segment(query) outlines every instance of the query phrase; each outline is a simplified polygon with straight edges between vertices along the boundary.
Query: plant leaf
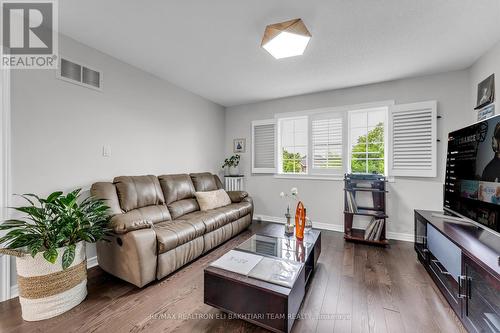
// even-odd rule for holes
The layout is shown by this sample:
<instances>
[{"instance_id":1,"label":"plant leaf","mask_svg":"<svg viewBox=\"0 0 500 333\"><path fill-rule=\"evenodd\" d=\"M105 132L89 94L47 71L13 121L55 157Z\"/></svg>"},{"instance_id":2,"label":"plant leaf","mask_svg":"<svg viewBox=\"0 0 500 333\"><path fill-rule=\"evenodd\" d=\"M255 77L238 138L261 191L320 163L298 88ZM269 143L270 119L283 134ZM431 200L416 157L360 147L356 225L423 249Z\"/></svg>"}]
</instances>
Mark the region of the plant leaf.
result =
<instances>
[{"instance_id":1,"label":"plant leaf","mask_svg":"<svg viewBox=\"0 0 500 333\"><path fill-rule=\"evenodd\" d=\"M49 195L45 201L49 203L53 202L56 198L60 197L63 193L64 192L56 191L58 192L53 192L53 193Z\"/></svg>"},{"instance_id":2,"label":"plant leaf","mask_svg":"<svg viewBox=\"0 0 500 333\"><path fill-rule=\"evenodd\" d=\"M37 253L40 252L41 246L42 248L43 243L41 239L38 239L29 245L28 246L28 250L29 250L32 257L34 258Z\"/></svg>"},{"instance_id":3,"label":"plant leaf","mask_svg":"<svg viewBox=\"0 0 500 333\"><path fill-rule=\"evenodd\" d=\"M70 267L74 260L75 256L75 250L76 246L73 244L71 245L69 245L67 249L64 252L62 258L62 268L64 269L68 269L66 268Z\"/></svg>"},{"instance_id":4,"label":"plant leaf","mask_svg":"<svg viewBox=\"0 0 500 333\"><path fill-rule=\"evenodd\" d=\"M54 248L49 248L51 249L47 249L43 254L43 257L49 262L53 264L56 262L58 255L57 250Z\"/></svg>"}]
</instances>

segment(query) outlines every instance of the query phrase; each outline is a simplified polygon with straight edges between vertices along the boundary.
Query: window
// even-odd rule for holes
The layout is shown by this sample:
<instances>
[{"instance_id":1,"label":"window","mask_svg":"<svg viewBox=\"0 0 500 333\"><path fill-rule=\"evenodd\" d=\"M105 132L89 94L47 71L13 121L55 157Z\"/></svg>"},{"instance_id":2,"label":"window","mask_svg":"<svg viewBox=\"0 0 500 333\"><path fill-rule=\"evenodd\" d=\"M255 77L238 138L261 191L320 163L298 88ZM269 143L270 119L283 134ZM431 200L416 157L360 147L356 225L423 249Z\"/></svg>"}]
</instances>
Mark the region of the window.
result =
<instances>
[{"instance_id":1,"label":"window","mask_svg":"<svg viewBox=\"0 0 500 333\"><path fill-rule=\"evenodd\" d=\"M314 173L337 173L341 174L343 171L343 119L342 114L334 114L329 113L325 114L313 115L311 123L312 151L312 168Z\"/></svg>"},{"instance_id":2,"label":"window","mask_svg":"<svg viewBox=\"0 0 500 333\"><path fill-rule=\"evenodd\" d=\"M385 158L386 144L386 129L388 109L387 107L380 108L349 111L349 136L350 140L349 151L350 164L348 169L353 173L369 173L386 174Z\"/></svg>"},{"instance_id":3,"label":"window","mask_svg":"<svg viewBox=\"0 0 500 333\"><path fill-rule=\"evenodd\" d=\"M275 115L277 119L252 122L252 172L276 173L280 175L307 176L341 175L346 172L359 173L375 173L394 176L407 176L436 177L436 128L437 102L433 101L402 105L394 105L393 100L374 103Z\"/></svg>"},{"instance_id":4,"label":"window","mask_svg":"<svg viewBox=\"0 0 500 333\"><path fill-rule=\"evenodd\" d=\"M279 141L278 146L279 148L278 159L279 173L286 174L308 174L308 117L279 118L278 129L278 135Z\"/></svg>"},{"instance_id":5,"label":"window","mask_svg":"<svg viewBox=\"0 0 500 333\"><path fill-rule=\"evenodd\" d=\"M437 160L436 156L437 146L437 101L428 101L416 103L395 105L391 110L390 117L390 125L391 131L390 140L391 144L390 161L389 166L391 175L396 176L427 177L437 177Z\"/></svg>"},{"instance_id":6,"label":"window","mask_svg":"<svg viewBox=\"0 0 500 333\"><path fill-rule=\"evenodd\" d=\"M252 173L274 173L276 169L275 166L275 148L276 144L275 135L275 120L273 119L268 120L252 121Z\"/></svg>"}]
</instances>

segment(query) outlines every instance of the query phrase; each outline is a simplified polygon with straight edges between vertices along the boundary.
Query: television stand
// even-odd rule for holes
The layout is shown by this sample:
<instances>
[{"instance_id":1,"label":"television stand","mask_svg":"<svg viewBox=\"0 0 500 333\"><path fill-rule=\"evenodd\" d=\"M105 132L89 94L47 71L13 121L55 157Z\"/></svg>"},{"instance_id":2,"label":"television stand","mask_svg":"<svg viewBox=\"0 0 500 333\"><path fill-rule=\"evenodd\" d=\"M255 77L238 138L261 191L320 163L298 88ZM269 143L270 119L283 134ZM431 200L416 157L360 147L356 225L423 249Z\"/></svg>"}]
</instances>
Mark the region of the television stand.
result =
<instances>
[{"instance_id":1,"label":"television stand","mask_svg":"<svg viewBox=\"0 0 500 333\"><path fill-rule=\"evenodd\" d=\"M415 240L414 247L418 258L458 317L469 332L484 332L499 333L500 327L500 237L472 223L465 223L439 212L420 210L415 210Z\"/></svg>"},{"instance_id":2,"label":"television stand","mask_svg":"<svg viewBox=\"0 0 500 333\"><path fill-rule=\"evenodd\" d=\"M457 222L466 225L472 225L474 224L470 222L463 218L449 215L442 213L438 213L434 212L436 213L432 213L432 216L437 218L441 218L445 220L449 220L455 222Z\"/></svg>"}]
</instances>

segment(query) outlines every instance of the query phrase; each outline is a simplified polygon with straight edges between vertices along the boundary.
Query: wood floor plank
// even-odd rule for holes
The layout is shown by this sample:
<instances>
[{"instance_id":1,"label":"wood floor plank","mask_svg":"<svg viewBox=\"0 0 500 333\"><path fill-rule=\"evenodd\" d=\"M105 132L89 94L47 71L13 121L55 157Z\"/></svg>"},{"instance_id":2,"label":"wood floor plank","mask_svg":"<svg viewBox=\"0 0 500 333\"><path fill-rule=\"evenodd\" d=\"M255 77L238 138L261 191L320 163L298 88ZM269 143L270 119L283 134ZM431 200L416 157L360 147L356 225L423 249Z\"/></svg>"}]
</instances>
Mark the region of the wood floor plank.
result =
<instances>
[{"instance_id":1,"label":"wood floor plank","mask_svg":"<svg viewBox=\"0 0 500 333\"><path fill-rule=\"evenodd\" d=\"M392 241L390 247L385 249L356 243L345 243L342 233L322 231L322 253L318 261L318 267L307 290L300 312L301 317L294 325L292 332L406 332L465 332L463 327L422 266L417 262L412 243ZM63 315L41 322L26 322L22 320L20 307L17 298L0 304L0 333L62 332L96 332L100 333L143 332L232 332L259 333L267 331L252 324L236 319L231 319L224 313L203 303L203 269L213 261L248 238L259 229L269 224L255 221L251 228L166 278L140 289L107 274L97 267L89 270L88 297L83 303ZM273 228L282 228L282 225L272 225Z\"/></svg>"}]
</instances>

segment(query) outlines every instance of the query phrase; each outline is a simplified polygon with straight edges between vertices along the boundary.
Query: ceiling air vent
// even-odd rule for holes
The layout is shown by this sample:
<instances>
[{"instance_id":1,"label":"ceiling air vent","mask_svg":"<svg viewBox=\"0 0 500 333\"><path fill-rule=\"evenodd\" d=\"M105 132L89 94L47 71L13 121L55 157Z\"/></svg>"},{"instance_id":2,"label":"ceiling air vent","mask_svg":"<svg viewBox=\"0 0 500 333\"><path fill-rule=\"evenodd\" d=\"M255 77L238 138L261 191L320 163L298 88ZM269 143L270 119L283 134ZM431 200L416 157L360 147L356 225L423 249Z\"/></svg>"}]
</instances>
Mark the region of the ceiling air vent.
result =
<instances>
[{"instance_id":1,"label":"ceiling air vent","mask_svg":"<svg viewBox=\"0 0 500 333\"><path fill-rule=\"evenodd\" d=\"M102 72L90 68L84 65L73 62L64 58L61 58L59 68L57 72L57 77L62 80L83 86L94 89L102 90Z\"/></svg>"}]
</instances>

